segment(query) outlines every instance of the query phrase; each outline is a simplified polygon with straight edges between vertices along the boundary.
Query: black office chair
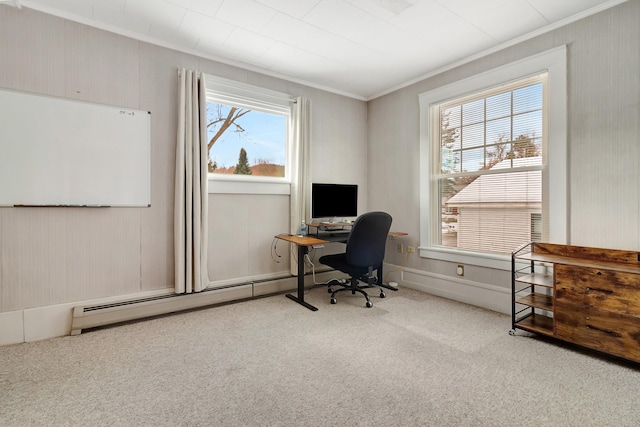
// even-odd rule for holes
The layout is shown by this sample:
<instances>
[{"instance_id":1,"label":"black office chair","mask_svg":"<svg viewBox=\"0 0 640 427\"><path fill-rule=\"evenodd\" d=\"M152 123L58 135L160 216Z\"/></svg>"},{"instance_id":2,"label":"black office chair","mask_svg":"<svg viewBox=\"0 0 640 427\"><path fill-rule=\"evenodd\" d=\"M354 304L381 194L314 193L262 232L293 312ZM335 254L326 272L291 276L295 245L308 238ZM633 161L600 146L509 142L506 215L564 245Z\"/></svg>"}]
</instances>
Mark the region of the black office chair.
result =
<instances>
[{"instance_id":1,"label":"black office chair","mask_svg":"<svg viewBox=\"0 0 640 427\"><path fill-rule=\"evenodd\" d=\"M343 291L350 291L354 295L357 291L366 297L366 307L373 307L368 294L363 289L372 288L382 281L381 273L385 252L386 242L392 221L392 217L388 213L382 212L370 212L362 215L356 219L347 240L345 253L327 255L320 257L319 262L350 275L350 283L341 283L335 280L329 283L329 291L331 295L331 304L337 304L336 294ZM333 292L332 288L335 284L343 287ZM366 282L366 286L359 286L358 281ZM385 298L384 292L380 288L380 297ZM377 270L377 279L373 274L373 270Z\"/></svg>"}]
</instances>

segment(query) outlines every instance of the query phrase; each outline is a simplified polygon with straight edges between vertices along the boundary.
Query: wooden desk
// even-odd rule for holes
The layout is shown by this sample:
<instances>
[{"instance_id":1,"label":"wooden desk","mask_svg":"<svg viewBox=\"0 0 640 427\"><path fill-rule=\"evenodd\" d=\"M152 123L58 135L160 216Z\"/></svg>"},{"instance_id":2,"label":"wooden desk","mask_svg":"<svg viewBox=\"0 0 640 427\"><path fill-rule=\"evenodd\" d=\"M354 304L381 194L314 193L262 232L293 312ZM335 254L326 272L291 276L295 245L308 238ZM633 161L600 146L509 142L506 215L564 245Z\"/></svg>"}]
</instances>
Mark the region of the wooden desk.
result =
<instances>
[{"instance_id":1,"label":"wooden desk","mask_svg":"<svg viewBox=\"0 0 640 427\"><path fill-rule=\"evenodd\" d=\"M308 247L315 245L321 245L327 243L329 241L310 236L300 236L285 234L280 234L273 237L295 244L298 248L297 287L297 296L290 294L286 294L286 297L296 302L313 311L318 311L316 307L309 304L304 301L304 258L308 252Z\"/></svg>"},{"instance_id":2,"label":"wooden desk","mask_svg":"<svg viewBox=\"0 0 640 427\"><path fill-rule=\"evenodd\" d=\"M316 307L309 304L304 301L304 258L308 252L308 247L316 245L323 245L332 241L345 243L349 233L345 233L344 238L338 239L332 239L326 240L309 235L305 236L301 236L286 234L280 234L273 237L295 244L298 249L297 284L297 296L290 294L286 294L286 297L296 302L313 311L318 311ZM379 280L381 283L377 285L386 288L390 290L397 291L397 289L389 286L382 283L382 268L378 272ZM390 232L389 237L399 237L408 235L404 232ZM343 225L352 225L352 223L346 223Z\"/></svg>"}]
</instances>

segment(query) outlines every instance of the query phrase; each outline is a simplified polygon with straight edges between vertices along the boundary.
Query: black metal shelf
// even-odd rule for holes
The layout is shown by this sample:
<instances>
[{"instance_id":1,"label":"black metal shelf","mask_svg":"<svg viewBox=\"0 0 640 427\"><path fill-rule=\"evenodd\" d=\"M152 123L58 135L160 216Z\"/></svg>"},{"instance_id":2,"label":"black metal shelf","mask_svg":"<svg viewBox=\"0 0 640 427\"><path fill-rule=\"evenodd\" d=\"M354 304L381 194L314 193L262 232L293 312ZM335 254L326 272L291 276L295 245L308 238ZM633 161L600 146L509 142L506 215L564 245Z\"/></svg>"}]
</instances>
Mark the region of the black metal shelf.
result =
<instances>
[{"instance_id":1,"label":"black metal shelf","mask_svg":"<svg viewBox=\"0 0 640 427\"><path fill-rule=\"evenodd\" d=\"M533 254L535 243L531 242L520 247L512 253L512 328L509 334L514 334L516 329L520 329L545 335L553 335L554 328L553 319L553 272L549 273L547 264L534 259ZM545 274L535 270L537 266L545 267Z\"/></svg>"}]
</instances>

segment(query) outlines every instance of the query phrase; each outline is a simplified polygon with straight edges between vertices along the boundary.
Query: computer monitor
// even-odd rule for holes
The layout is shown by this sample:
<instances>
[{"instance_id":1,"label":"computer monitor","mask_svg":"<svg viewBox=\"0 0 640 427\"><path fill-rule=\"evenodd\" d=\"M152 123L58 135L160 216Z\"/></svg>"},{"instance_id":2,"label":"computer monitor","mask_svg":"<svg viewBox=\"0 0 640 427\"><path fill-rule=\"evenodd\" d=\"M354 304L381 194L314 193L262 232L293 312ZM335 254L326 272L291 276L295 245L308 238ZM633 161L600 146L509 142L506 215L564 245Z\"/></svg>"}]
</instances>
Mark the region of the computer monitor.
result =
<instances>
[{"instance_id":1,"label":"computer monitor","mask_svg":"<svg viewBox=\"0 0 640 427\"><path fill-rule=\"evenodd\" d=\"M355 217L359 214L357 212L358 186L354 184L338 184L312 183L311 205L312 214L312 218L317 219L328 219L330 222L338 218Z\"/></svg>"}]
</instances>

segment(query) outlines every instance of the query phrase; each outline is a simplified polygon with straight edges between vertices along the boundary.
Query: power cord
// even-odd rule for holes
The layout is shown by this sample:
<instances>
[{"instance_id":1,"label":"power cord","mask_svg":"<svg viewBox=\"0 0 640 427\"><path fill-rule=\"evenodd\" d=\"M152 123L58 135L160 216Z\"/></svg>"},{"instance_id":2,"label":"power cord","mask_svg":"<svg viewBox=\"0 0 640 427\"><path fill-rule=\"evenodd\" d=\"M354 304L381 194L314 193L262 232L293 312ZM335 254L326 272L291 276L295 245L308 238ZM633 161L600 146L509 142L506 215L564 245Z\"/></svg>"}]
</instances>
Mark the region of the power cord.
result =
<instances>
[{"instance_id":1,"label":"power cord","mask_svg":"<svg viewBox=\"0 0 640 427\"><path fill-rule=\"evenodd\" d=\"M312 273L313 281L314 285L320 285L327 286L330 282L335 281L343 284L347 283L347 280L342 278L338 279L336 278L330 279L325 282L317 282L315 274L315 265L310 256L308 252L304 257L305 266L311 269ZM277 244L279 239L274 238L271 246L271 257L274 263L280 263L280 259L282 257L277 251ZM294 245L290 245L291 254L293 258L296 263L298 262L297 255L297 251L294 250ZM311 248L311 253L315 259L315 248Z\"/></svg>"},{"instance_id":2,"label":"power cord","mask_svg":"<svg viewBox=\"0 0 640 427\"><path fill-rule=\"evenodd\" d=\"M328 286L330 282L337 282L341 284L346 284L347 280L343 278L333 278L328 280L324 282L319 282L316 280L315 271L315 265L311 260L311 259L307 253L305 256L305 265L311 268L313 281L314 285L317 285Z\"/></svg>"},{"instance_id":3,"label":"power cord","mask_svg":"<svg viewBox=\"0 0 640 427\"><path fill-rule=\"evenodd\" d=\"M276 263L280 263L279 257L280 259L281 257L282 256L278 254L277 249L277 243L279 239L275 238L274 237L271 247L271 256L272 260Z\"/></svg>"},{"instance_id":4,"label":"power cord","mask_svg":"<svg viewBox=\"0 0 640 427\"><path fill-rule=\"evenodd\" d=\"M319 285L323 283L319 283L316 281L315 270L315 264L314 264L309 256L309 254L305 254L305 266L311 268L313 281L314 285Z\"/></svg>"},{"instance_id":5,"label":"power cord","mask_svg":"<svg viewBox=\"0 0 640 427\"><path fill-rule=\"evenodd\" d=\"M389 274L399 271L401 271L405 268L408 258L409 251L406 251L402 262L401 265L393 270L385 272L383 283L385 282L388 283Z\"/></svg>"}]
</instances>

